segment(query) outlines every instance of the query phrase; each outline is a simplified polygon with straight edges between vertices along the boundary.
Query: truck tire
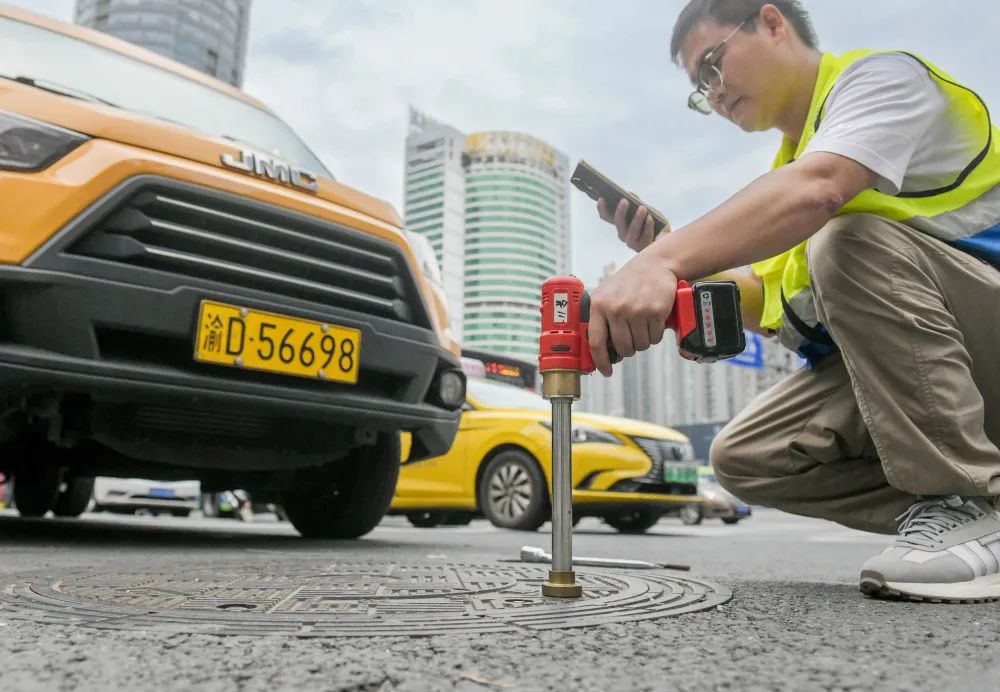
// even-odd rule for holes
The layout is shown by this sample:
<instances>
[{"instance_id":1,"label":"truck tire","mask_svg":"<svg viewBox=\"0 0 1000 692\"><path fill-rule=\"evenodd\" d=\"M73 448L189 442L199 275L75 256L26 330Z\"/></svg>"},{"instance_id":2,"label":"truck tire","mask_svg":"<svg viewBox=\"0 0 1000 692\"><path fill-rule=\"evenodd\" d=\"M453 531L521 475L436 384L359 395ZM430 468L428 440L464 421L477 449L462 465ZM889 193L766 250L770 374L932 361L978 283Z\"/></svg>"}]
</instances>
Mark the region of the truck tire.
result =
<instances>
[{"instance_id":1,"label":"truck tire","mask_svg":"<svg viewBox=\"0 0 1000 692\"><path fill-rule=\"evenodd\" d=\"M541 470L532 458L525 453L517 450L510 450L502 452L489 461L480 478L478 492L479 508L489 521L498 527L526 531L535 531L549 518L550 508L548 486Z\"/></svg>"},{"instance_id":2,"label":"truck tire","mask_svg":"<svg viewBox=\"0 0 1000 692\"><path fill-rule=\"evenodd\" d=\"M95 477L72 477L66 483L66 487L57 497L53 510L54 516L65 517L78 517L86 510L92 499L95 482Z\"/></svg>"},{"instance_id":3,"label":"truck tire","mask_svg":"<svg viewBox=\"0 0 1000 692\"><path fill-rule=\"evenodd\" d=\"M400 466L400 442L398 433L379 433L375 445L354 450L348 457L323 466L296 470L292 486L283 493L282 504L290 522L304 538L357 538L369 532L381 521L388 509L394 494Z\"/></svg>"},{"instance_id":4,"label":"truck tire","mask_svg":"<svg viewBox=\"0 0 1000 692\"><path fill-rule=\"evenodd\" d=\"M648 510L628 510L604 517L606 523L617 530L621 533L632 534L642 534L658 522L661 515L657 512Z\"/></svg>"},{"instance_id":5,"label":"truck tire","mask_svg":"<svg viewBox=\"0 0 1000 692\"><path fill-rule=\"evenodd\" d=\"M56 466L29 466L16 474L14 481L14 503L21 517L41 517L55 507L59 494L61 472Z\"/></svg>"}]
</instances>

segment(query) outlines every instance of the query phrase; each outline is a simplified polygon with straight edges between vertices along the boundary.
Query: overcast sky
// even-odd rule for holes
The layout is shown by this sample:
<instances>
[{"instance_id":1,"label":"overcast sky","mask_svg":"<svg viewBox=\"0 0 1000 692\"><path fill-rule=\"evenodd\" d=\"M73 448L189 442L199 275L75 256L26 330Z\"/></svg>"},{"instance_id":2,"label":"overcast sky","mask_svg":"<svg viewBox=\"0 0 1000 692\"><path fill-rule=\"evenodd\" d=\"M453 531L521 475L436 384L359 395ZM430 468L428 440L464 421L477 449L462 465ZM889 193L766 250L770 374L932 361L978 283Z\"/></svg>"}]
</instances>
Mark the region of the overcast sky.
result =
<instances>
[{"instance_id":1,"label":"overcast sky","mask_svg":"<svg viewBox=\"0 0 1000 692\"><path fill-rule=\"evenodd\" d=\"M402 211L403 153L409 103L467 133L484 130L518 130L537 136L566 153L573 164L582 157L666 213L675 228L694 220L766 170L780 139L776 133L745 134L720 118L699 116L684 106L691 85L668 56L671 28L686 0L621 0L612 3L589 0L253 0L245 89L268 104L300 133L341 181L385 199ZM1000 112L1000 54L996 49L1000 4L995 0L807 0L823 49L835 52L856 48L899 48L919 53L979 92L995 114ZM608 261L625 262L632 253L619 244L612 228L598 220L589 199L573 190L573 271L590 283ZM71 22L74 0L12 0L15 4Z\"/></svg>"}]
</instances>

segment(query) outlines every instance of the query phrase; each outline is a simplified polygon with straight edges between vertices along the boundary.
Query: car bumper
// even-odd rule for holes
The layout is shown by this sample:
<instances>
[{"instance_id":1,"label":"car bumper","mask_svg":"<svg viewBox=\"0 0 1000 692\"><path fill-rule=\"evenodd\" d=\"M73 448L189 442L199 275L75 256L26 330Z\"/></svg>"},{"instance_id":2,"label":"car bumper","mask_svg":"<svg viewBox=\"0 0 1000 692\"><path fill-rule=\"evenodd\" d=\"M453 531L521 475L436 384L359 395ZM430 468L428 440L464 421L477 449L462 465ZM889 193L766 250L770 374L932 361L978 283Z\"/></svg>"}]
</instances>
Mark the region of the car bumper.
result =
<instances>
[{"instance_id":1,"label":"car bumper","mask_svg":"<svg viewBox=\"0 0 1000 692\"><path fill-rule=\"evenodd\" d=\"M705 518L732 519L740 519L752 516L752 509L746 505L735 505L728 503L719 503L708 501L702 502L702 513Z\"/></svg>"},{"instance_id":2,"label":"car bumper","mask_svg":"<svg viewBox=\"0 0 1000 692\"><path fill-rule=\"evenodd\" d=\"M345 430L410 431L413 435L413 459L443 454L449 449L459 423L460 411L447 409L435 400L437 377L446 370L461 370L457 357L441 345L404 270L396 284L409 303L400 299L386 308L400 314L372 315L354 305L339 305L257 289L252 279L236 286L195 272L184 275L131 263L132 244L119 261L96 255L106 251L108 235L100 225L150 187L192 197L206 204L233 205L249 218L254 202L146 175L126 182L78 217L21 266L0 265L0 307L5 315L0 332L0 385L6 397L56 392L83 396L127 412L139 405L156 405L160 421L165 409L175 429L184 412L201 411L205 416L193 426L201 428L219 410L231 416L256 415L260 420L310 422L313 427L342 426ZM360 330L362 347L358 382L354 386L198 363L193 358L196 322L200 303L206 299ZM289 223L306 223L276 208L260 206L274 223L289 216ZM97 231L104 233L102 251L86 244ZM219 430L233 427L219 419Z\"/></svg>"}]
</instances>

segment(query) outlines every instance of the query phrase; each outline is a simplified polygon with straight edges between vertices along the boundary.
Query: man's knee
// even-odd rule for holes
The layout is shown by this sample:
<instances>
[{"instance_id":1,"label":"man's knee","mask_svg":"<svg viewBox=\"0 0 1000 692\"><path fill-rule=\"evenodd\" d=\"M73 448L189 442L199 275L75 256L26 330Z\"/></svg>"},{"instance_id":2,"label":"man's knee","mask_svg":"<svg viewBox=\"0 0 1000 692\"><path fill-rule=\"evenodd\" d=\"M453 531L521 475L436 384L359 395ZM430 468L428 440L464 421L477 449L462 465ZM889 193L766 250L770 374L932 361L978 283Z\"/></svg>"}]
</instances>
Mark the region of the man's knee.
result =
<instances>
[{"instance_id":1,"label":"man's knee","mask_svg":"<svg viewBox=\"0 0 1000 692\"><path fill-rule=\"evenodd\" d=\"M709 459L717 480L721 486L742 500L747 500L745 485L759 474L759 469L755 469L753 452L745 442L746 438L743 431L732 422L716 435L710 446Z\"/></svg>"},{"instance_id":2,"label":"man's knee","mask_svg":"<svg viewBox=\"0 0 1000 692\"><path fill-rule=\"evenodd\" d=\"M857 280L857 273L862 264L859 260L864 258L867 265L875 256L889 251L885 236L891 226L886 220L873 214L846 214L833 218L808 240L806 248L807 261L813 286L822 290L834 289L846 281L852 282Z\"/></svg>"}]
</instances>

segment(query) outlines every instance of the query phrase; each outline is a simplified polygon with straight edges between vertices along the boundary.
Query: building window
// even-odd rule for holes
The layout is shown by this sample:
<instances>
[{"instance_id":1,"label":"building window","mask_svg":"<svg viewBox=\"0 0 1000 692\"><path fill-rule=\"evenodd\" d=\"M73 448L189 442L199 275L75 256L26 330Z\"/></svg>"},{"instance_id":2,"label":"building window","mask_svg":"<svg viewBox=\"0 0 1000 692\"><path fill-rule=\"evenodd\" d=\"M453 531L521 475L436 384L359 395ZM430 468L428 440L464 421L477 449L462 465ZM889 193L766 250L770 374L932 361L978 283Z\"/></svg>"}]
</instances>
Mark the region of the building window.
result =
<instances>
[{"instance_id":1,"label":"building window","mask_svg":"<svg viewBox=\"0 0 1000 692\"><path fill-rule=\"evenodd\" d=\"M218 76L218 63L219 57L217 52L209 48L206 52L206 70L214 76Z\"/></svg>"}]
</instances>

